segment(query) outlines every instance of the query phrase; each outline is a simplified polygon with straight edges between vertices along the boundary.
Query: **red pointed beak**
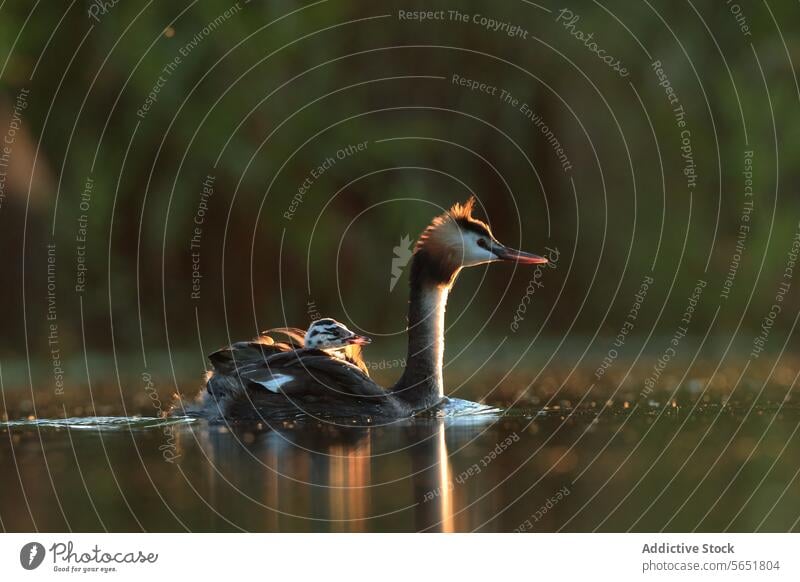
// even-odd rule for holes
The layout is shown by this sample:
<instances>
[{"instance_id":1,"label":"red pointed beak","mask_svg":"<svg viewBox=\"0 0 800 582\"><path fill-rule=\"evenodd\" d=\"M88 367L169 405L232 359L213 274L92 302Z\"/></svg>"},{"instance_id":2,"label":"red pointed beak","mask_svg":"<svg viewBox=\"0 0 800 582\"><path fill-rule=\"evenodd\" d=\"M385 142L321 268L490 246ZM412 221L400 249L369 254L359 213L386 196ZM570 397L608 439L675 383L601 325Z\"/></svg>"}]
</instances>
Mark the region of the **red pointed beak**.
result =
<instances>
[{"instance_id":1,"label":"red pointed beak","mask_svg":"<svg viewBox=\"0 0 800 582\"><path fill-rule=\"evenodd\" d=\"M500 260L518 263L527 265L548 264L548 259L547 258L537 255L513 249L504 246L500 246L492 249Z\"/></svg>"},{"instance_id":2,"label":"red pointed beak","mask_svg":"<svg viewBox=\"0 0 800 582\"><path fill-rule=\"evenodd\" d=\"M347 339L346 341L348 344L359 345L366 345L371 343L372 339L366 336L355 335L352 337Z\"/></svg>"}]
</instances>

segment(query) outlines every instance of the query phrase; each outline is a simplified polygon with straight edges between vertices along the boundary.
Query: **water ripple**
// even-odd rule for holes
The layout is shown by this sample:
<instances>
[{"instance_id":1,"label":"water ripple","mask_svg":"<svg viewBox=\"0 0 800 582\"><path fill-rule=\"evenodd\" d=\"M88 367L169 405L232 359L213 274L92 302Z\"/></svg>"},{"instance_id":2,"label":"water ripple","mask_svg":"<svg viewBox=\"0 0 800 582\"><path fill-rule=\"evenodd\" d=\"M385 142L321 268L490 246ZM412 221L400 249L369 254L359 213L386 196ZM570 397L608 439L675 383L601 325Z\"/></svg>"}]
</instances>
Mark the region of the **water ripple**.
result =
<instances>
[{"instance_id":1,"label":"water ripple","mask_svg":"<svg viewBox=\"0 0 800 582\"><path fill-rule=\"evenodd\" d=\"M95 416L87 417L49 418L16 420L0 422L0 427L9 428L56 428L63 429L112 431L117 430L139 430L157 428L161 428L168 425L177 425L193 423L196 419L188 418L129 417L119 416Z\"/></svg>"}]
</instances>

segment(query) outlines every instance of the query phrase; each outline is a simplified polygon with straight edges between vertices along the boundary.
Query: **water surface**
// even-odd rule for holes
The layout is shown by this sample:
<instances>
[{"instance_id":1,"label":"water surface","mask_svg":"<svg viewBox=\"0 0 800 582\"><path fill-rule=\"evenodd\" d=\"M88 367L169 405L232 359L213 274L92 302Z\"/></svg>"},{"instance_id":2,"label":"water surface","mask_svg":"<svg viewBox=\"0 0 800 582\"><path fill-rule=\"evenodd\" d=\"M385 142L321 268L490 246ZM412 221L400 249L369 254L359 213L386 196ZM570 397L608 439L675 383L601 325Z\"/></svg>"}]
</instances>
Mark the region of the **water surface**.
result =
<instances>
[{"instance_id":1,"label":"water surface","mask_svg":"<svg viewBox=\"0 0 800 582\"><path fill-rule=\"evenodd\" d=\"M216 425L184 419L90 417L12 421L0 427L0 517L4 530L145 531L634 531L734 531L799 529L800 501L797 478L800 443L796 437L800 413L790 406L700 406L691 415L682 407L667 403L648 407L604 406L570 409L557 406L545 409L515 408L500 414L406 420L367 428L308 421L267 424Z\"/></svg>"}]
</instances>

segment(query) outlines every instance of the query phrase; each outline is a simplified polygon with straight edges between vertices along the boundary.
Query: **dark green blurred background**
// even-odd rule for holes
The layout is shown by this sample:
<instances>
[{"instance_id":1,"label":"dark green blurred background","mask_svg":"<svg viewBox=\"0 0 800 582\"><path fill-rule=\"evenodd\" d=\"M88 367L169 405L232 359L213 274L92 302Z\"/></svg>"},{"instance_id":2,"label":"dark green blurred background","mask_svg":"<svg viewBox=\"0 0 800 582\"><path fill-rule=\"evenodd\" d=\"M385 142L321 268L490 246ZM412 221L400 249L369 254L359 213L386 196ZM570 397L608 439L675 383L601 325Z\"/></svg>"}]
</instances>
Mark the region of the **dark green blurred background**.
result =
<instances>
[{"instance_id":1,"label":"dark green blurred background","mask_svg":"<svg viewBox=\"0 0 800 582\"><path fill-rule=\"evenodd\" d=\"M499 240L535 252L558 251L556 268L546 270L517 329L511 327L534 273L498 265L462 274L448 310L448 354L466 374L502 342L509 365L534 353L596 368L620 328L645 276L654 280L624 354L633 357L642 346L658 353L679 324L698 279L708 281L688 330L694 338L709 336L704 348L723 350L731 339L747 354L775 300L800 218L798 179L800 93L791 63L800 60L798 7L792 3L741 3L747 35L726 2L541 2L458 2L458 10L520 25L528 38L510 37L472 22L400 20L398 10L420 9L407 3L295 2L121 2L92 19L96 4L78 1L67 13L43 3L10 2L0 18L0 120L10 120L22 90L25 103L0 210L0 241L5 257L0 297L3 319L0 353L7 387L32 383L50 393L55 346L70 384L149 371L164 378L163 393L199 384L206 351L281 324L305 327L314 313L338 318L379 339L370 349L377 359L403 356L407 272L390 292L393 250L407 234L413 239L440 210L475 193ZM697 181L690 191L674 112L651 64L659 59L685 111ZM606 66L556 18L563 7L581 16L573 28L592 33L597 44L624 63L630 73L625 79ZM190 244L205 179L215 177L194 265L202 276L199 299L192 297L193 259ZM799 307L797 290L790 289L769 336L767 349L782 349ZM730 278L745 198L745 156L753 151L753 208L734 278ZM367 148L337 161L310 185L290 220L284 214L309 173L343 147L362 142ZM518 107L451 82L454 74L506 90L519 99ZM571 166L566 172L546 134L518 110L523 102L539 116L562 146ZM86 286L78 292L79 232L81 214L86 216ZM54 285L48 298L48 243L55 244ZM94 181L88 207L80 208L87 179ZM154 88L160 89L150 109L138 115ZM57 323L57 345L47 341L51 323ZM453 9L454 5L436 2L425 9ZM48 299L55 303L55 320L48 320ZM728 277L731 295L721 296Z\"/></svg>"}]
</instances>

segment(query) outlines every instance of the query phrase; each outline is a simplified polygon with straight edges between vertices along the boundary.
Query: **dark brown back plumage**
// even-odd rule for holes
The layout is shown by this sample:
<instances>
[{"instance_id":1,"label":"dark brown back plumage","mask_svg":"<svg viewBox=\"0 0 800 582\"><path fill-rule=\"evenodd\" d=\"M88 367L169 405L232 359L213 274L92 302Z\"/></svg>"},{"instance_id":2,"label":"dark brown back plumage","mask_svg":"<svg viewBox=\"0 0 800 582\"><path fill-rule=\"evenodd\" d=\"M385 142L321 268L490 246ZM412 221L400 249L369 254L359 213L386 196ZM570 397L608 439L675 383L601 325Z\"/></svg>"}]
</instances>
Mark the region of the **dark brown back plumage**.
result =
<instances>
[{"instance_id":1,"label":"dark brown back plumage","mask_svg":"<svg viewBox=\"0 0 800 582\"><path fill-rule=\"evenodd\" d=\"M208 373L206 390L195 403L180 403L174 412L201 415L208 418L275 419L293 418L306 415L320 417L341 416L395 416L399 415L398 405L389 398L389 394L370 379L359 346L348 346L344 351L344 357L339 358L324 351L304 348L304 331L296 328L277 328L263 332L255 340L238 342L216 351L208 356L214 370Z\"/></svg>"}]
</instances>

